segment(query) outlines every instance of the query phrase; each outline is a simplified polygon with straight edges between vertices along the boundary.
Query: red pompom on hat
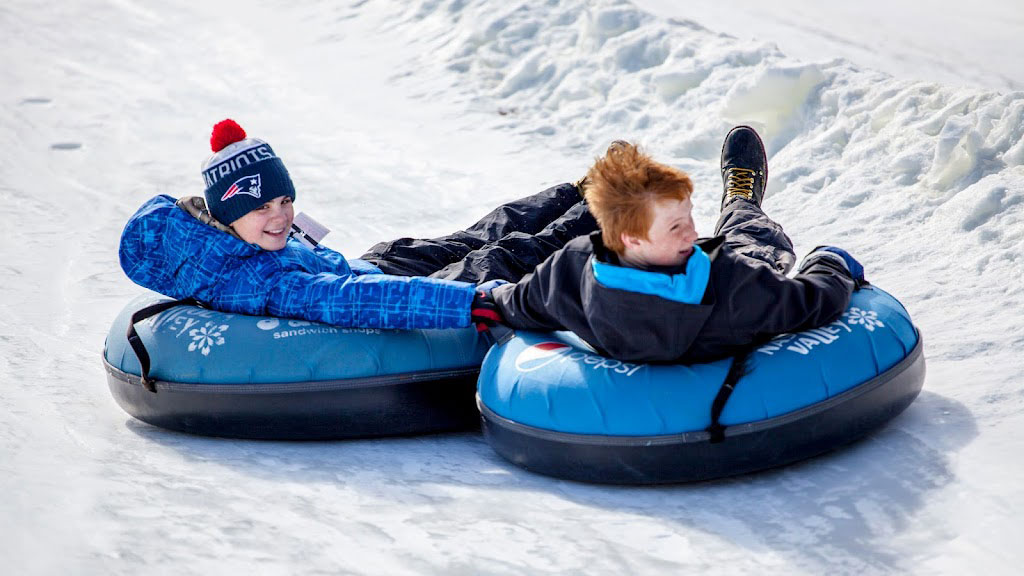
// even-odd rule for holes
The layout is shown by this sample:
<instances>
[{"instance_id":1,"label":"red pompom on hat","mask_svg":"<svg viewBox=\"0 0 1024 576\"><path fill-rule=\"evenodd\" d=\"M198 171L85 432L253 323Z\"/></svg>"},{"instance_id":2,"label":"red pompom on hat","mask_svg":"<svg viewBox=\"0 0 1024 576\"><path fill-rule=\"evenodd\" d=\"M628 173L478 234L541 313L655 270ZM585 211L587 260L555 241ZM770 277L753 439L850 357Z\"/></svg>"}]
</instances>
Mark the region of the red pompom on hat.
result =
<instances>
[{"instance_id":1,"label":"red pompom on hat","mask_svg":"<svg viewBox=\"0 0 1024 576\"><path fill-rule=\"evenodd\" d=\"M246 138L246 132L238 123L231 119L226 119L214 125L210 141L212 151L216 153L220 151L229 145L242 140Z\"/></svg>"}]
</instances>

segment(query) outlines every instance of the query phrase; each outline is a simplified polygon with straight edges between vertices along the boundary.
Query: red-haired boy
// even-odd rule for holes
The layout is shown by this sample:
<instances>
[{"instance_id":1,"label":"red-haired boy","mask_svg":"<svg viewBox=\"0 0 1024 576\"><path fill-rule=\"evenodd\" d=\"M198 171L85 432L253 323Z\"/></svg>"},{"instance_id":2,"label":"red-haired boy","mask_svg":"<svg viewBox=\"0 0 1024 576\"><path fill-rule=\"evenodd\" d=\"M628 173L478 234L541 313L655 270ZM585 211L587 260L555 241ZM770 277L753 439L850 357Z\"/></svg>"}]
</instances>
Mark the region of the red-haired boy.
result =
<instances>
[{"instance_id":1,"label":"red-haired boy","mask_svg":"<svg viewBox=\"0 0 1024 576\"><path fill-rule=\"evenodd\" d=\"M855 286L864 282L862 266L844 250L822 246L807 256L794 277L786 277L795 260L792 244L779 225L766 216L760 206L767 176L767 161L763 144L752 127L735 127L724 141L721 165L724 187L721 215L713 238L699 239L691 216L693 183L684 171L656 162L631 143L615 141L588 171L584 189L587 203L601 230L571 241L517 283L494 287L488 295L503 323L522 330L572 330L602 354L625 361L697 363L739 354L778 334L812 328L835 320L845 310Z\"/></svg>"}]
</instances>

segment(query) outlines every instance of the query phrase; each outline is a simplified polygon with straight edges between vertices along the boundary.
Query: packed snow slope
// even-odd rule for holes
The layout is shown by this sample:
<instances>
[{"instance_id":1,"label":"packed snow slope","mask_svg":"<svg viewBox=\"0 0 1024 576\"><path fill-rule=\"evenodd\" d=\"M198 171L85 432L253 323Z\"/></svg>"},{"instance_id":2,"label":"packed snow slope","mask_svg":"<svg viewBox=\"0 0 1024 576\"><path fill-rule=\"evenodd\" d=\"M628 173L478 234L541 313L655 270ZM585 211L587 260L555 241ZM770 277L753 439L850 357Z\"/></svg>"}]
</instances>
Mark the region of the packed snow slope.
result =
<instances>
[{"instance_id":1,"label":"packed snow slope","mask_svg":"<svg viewBox=\"0 0 1024 576\"><path fill-rule=\"evenodd\" d=\"M0 245L0 566L10 574L116 573L387 573L391 574L654 573L1013 573L1024 560L1019 540L1024 514L1024 316L1020 280L1024 275L1024 93L896 77L840 58L793 60L769 42L722 35L687 19L656 16L617 1L396 0L300 3L91 0L53 5L17 0L0 6L0 222L5 230ZM721 189L717 168L721 139L734 123L753 123L767 139L771 176L764 208L787 228L801 255L822 242L844 246L864 262L869 279L903 300L923 332L929 369L924 392L906 412L877 434L847 449L780 470L705 484L650 488L591 487L532 475L498 458L477 434L330 443L242 442L184 436L141 424L120 411L107 391L99 355L110 320L139 289L122 276L115 252L127 216L152 194L200 194L210 126L226 116L273 144L297 182L299 207L335 229L327 243L353 257L380 239L441 234L466 225L497 203L579 176L612 139L629 138L695 177L698 230L711 233Z\"/></svg>"},{"instance_id":2,"label":"packed snow slope","mask_svg":"<svg viewBox=\"0 0 1024 576\"><path fill-rule=\"evenodd\" d=\"M741 38L759 39L777 44L789 56L809 60L841 56L860 66L884 71L899 77L936 82L953 86L974 85L1003 91L1024 89L1024 50L1020 50L1020 31L1024 23L1024 9L1019 0L927 0L859 0L855 2L817 2L813 0L732 0L725 2L714 0L635 0L637 6L663 16L693 19L705 26Z\"/></svg>"}]
</instances>

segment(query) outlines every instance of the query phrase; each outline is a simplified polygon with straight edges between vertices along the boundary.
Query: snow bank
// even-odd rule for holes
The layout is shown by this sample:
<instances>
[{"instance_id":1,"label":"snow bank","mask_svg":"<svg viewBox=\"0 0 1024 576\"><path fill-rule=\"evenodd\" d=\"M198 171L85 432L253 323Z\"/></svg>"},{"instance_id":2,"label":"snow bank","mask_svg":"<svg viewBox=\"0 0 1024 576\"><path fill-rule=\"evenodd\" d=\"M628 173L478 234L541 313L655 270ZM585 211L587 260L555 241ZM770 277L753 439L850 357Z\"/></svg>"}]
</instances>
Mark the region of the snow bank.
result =
<instances>
[{"instance_id":1,"label":"snow bank","mask_svg":"<svg viewBox=\"0 0 1024 576\"><path fill-rule=\"evenodd\" d=\"M779 0L769 3L758 0L732 0L726 3L718 0L635 0L640 7L668 17L685 15L712 29L724 31L739 38L759 38L776 44L790 57L806 60L819 60L825 55L847 59L861 67L883 71L898 77L955 86L969 85L1003 91L1024 89L1024 52L1013 49L1019 37L1024 9L1018 0L929 0L926 10L916 0L861 0L857 2L830 2L826 5L814 0Z\"/></svg>"}]
</instances>

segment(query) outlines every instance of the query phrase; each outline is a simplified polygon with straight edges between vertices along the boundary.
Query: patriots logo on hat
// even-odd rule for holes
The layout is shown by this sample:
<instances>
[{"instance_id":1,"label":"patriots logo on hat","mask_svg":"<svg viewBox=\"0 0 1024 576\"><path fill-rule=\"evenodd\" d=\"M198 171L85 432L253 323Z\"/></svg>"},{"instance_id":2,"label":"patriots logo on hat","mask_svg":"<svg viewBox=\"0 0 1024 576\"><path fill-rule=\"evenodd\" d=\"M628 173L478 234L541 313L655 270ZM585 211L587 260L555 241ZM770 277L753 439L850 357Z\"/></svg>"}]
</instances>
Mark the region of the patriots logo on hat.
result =
<instances>
[{"instance_id":1,"label":"patriots logo on hat","mask_svg":"<svg viewBox=\"0 0 1024 576\"><path fill-rule=\"evenodd\" d=\"M220 200L224 201L236 195L241 194L248 195L258 199L261 197L261 182L260 174L242 177L237 180L230 186Z\"/></svg>"}]
</instances>

